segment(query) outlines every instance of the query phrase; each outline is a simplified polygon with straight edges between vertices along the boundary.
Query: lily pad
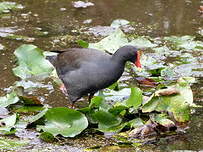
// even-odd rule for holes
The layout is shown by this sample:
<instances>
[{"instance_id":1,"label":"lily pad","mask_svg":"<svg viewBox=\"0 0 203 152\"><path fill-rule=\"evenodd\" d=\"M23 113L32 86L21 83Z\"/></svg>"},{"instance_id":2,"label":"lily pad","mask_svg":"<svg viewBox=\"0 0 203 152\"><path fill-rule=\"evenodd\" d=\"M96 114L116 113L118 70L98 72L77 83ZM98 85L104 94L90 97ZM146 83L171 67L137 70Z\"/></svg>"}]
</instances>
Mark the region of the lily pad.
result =
<instances>
[{"instance_id":1,"label":"lily pad","mask_svg":"<svg viewBox=\"0 0 203 152\"><path fill-rule=\"evenodd\" d=\"M114 52L115 54L116 50L125 45L129 42L128 41L124 33L118 28L117 30L97 43L91 43L89 44L89 48L92 48L100 50L106 51L113 54Z\"/></svg>"},{"instance_id":2,"label":"lily pad","mask_svg":"<svg viewBox=\"0 0 203 152\"><path fill-rule=\"evenodd\" d=\"M167 128L168 128L168 131L170 128L174 128L172 127L176 128L175 125L175 123L169 119L168 119L166 115L162 114L157 115L159 114L155 115L152 119L154 119L152 120L159 124Z\"/></svg>"},{"instance_id":3,"label":"lily pad","mask_svg":"<svg viewBox=\"0 0 203 152\"><path fill-rule=\"evenodd\" d=\"M15 92L12 92L12 93L5 95L7 96L0 97L0 107L6 107L12 104L14 104L18 102L19 100L19 99Z\"/></svg>"},{"instance_id":4,"label":"lily pad","mask_svg":"<svg viewBox=\"0 0 203 152\"><path fill-rule=\"evenodd\" d=\"M111 90L107 92L108 91L104 92L105 98L106 100L111 101L117 102L118 101L122 101L126 99L130 96L131 89L129 88L124 88L118 91Z\"/></svg>"},{"instance_id":5,"label":"lily pad","mask_svg":"<svg viewBox=\"0 0 203 152\"><path fill-rule=\"evenodd\" d=\"M185 49L189 50L198 49L203 49L203 42L199 41L195 41L194 39L196 38L194 36L190 36L186 35L186 36L179 37L177 36L165 37L164 39L167 41L171 42L173 46L174 46L179 49Z\"/></svg>"},{"instance_id":6,"label":"lily pad","mask_svg":"<svg viewBox=\"0 0 203 152\"><path fill-rule=\"evenodd\" d=\"M16 139L7 138L4 136L5 137L0 137L0 147L1 151L14 151L14 150L23 146L24 146L30 142L27 140L22 140L24 139L19 140L18 138Z\"/></svg>"},{"instance_id":7,"label":"lily pad","mask_svg":"<svg viewBox=\"0 0 203 152\"><path fill-rule=\"evenodd\" d=\"M148 38L143 37L139 37L135 39L130 42L129 45L133 45L139 48L150 48L148 47L152 48L157 46L158 45L154 44L147 39Z\"/></svg>"},{"instance_id":8,"label":"lily pad","mask_svg":"<svg viewBox=\"0 0 203 152\"><path fill-rule=\"evenodd\" d=\"M45 109L36 115L32 116L27 119L27 122L30 124L38 120L44 116L48 110L48 108L45 108Z\"/></svg>"},{"instance_id":9,"label":"lily pad","mask_svg":"<svg viewBox=\"0 0 203 152\"><path fill-rule=\"evenodd\" d=\"M9 10L17 9L21 9L24 7L20 4L18 4L14 2L0 2L0 13L7 13L11 11Z\"/></svg>"},{"instance_id":10,"label":"lily pad","mask_svg":"<svg viewBox=\"0 0 203 152\"><path fill-rule=\"evenodd\" d=\"M130 107L132 106L135 108L133 109L138 109L138 108L142 103L143 98L142 95L142 91L138 88L131 88L131 94L127 101L126 100L126 105Z\"/></svg>"},{"instance_id":11,"label":"lily pad","mask_svg":"<svg viewBox=\"0 0 203 152\"><path fill-rule=\"evenodd\" d=\"M160 96L159 91L160 93L160 90L156 91L143 106L142 109L143 112L148 112L157 111L161 112L165 111L172 112L176 121L180 122L184 122L189 121L190 117L190 106L193 105L193 96L192 91L189 85L188 84L182 85L180 84L182 83L176 83L178 84L168 87L168 89L171 93L171 90L176 90L175 93Z\"/></svg>"},{"instance_id":12,"label":"lily pad","mask_svg":"<svg viewBox=\"0 0 203 152\"><path fill-rule=\"evenodd\" d=\"M129 24L130 22L124 19L117 19L113 21L110 26L116 28L120 28L118 27L123 26Z\"/></svg>"},{"instance_id":13,"label":"lily pad","mask_svg":"<svg viewBox=\"0 0 203 152\"><path fill-rule=\"evenodd\" d=\"M8 134L14 126L16 122L17 115L15 114L12 115L0 120L0 133L4 134Z\"/></svg>"},{"instance_id":14,"label":"lily pad","mask_svg":"<svg viewBox=\"0 0 203 152\"><path fill-rule=\"evenodd\" d=\"M88 42L81 40L79 40L77 41L78 45L79 45L84 48L88 48L89 45Z\"/></svg>"},{"instance_id":15,"label":"lily pad","mask_svg":"<svg viewBox=\"0 0 203 152\"><path fill-rule=\"evenodd\" d=\"M87 128L88 124L87 118L81 113L75 110L67 108L61 107L57 107L59 108L55 108L49 109L45 115L45 117L47 121L44 126L39 126L38 129L45 131L43 132L48 132L54 135L55 136L60 134L61 135L65 137L73 137L79 134L85 129Z\"/></svg>"},{"instance_id":16,"label":"lily pad","mask_svg":"<svg viewBox=\"0 0 203 152\"><path fill-rule=\"evenodd\" d=\"M27 45L25 44L16 49L14 53L18 60L18 65L15 69L14 67L13 70L14 74L22 79L31 78L29 77L36 76L43 76L45 77L51 75L51 74L54 69L54 68L51 63L47 60L45 58L42 50L33 45Z\"/></svg>"},{"instance_id":17,"label":"lily pad","mask_svg":"<svg viewBox=\"0 0 203 152\"><path fill-rule=\"evenodd\" d=\"M98 130L102 131L103 132L115 132L119 130L120 130L120 126L119 125L121 124L122 120L120 117L113 115L113 114L106 111L101 110L96 112L93 115L94 119L97 120L98 124Z\"/></svg>"}]
</instances>

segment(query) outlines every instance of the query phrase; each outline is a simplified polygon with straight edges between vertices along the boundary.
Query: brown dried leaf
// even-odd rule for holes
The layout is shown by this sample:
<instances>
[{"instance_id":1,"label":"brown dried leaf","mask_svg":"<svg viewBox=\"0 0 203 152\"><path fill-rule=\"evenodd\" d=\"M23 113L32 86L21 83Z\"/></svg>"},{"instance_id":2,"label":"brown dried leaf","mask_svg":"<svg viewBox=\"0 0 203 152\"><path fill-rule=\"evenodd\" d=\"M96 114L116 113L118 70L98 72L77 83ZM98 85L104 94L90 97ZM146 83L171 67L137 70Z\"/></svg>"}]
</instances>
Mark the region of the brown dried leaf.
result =
<instances>
[{"instance_id":1,"label":"brown dried leaf","mask_svg":"<svg viewBox=\"0 0 203 152\"><path fill-rule=\"evenodd\" d=\"M166 89L162 89L155 92L155 96L167 96L180 94L180 91L178 89L174 88L168 88Z\"/></svg>"}]
</instances>

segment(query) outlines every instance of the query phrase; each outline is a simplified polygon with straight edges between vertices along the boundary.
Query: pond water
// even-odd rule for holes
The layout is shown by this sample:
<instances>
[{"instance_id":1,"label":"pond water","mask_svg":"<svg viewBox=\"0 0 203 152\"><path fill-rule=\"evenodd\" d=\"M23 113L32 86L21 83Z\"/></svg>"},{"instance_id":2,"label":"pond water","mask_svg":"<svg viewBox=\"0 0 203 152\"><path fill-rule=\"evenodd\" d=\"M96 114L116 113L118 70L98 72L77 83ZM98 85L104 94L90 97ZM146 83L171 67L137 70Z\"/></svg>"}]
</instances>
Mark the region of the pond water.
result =
<instances>
[{"instance_id":1,"label":"pond water","mask_svg":"<svg viewBox=\"0 0 203 152\"><path fill-rule=\"evenodd\" d=\"M169 36L174 35L178 36L187 35L196 36L198 31L203 27L203 18L198 10L203 1L201 0L152 0L116 0L112 1L106 0L91 0L95 5L85 8L74 8L71 0L28 0L12 0L23 5L23 9L16 11L12 11L8 14L4 14L0 16L0 42L5 48L4 50L0 50L0 96L5 95L5 89L12 85L17 79L13 74L11 69L15 66L15 58L13 53L16 48L22 44L31 43L45 50L61 49L70 46L76 45L73 43L66 45L56 45L56 37L67 35L78 38L84 33L81 33L91 27L100 26L109 26L113 20L122 18L135 23L135 32L140 35L145 35L153 37ZM198 108L194 111L189 128L186 133L167 138L158 139L151 144L147 145L147 151L195 150L193 151L203 150L203 112L202 108ZM43 93L39 93L49 104L60 106L65 106L67 101L62 93L57 89L48 96L44 97ZM80 147L77 149L66 147L69 151L82 151L82 148L91 146L90 144L85 145L84 139L92 143L92 147L97 145L97 140L93 140L99 137L97 136L85 139L87 137L82 137L81 141L78 139L70 139L71 147ZM192 86L195 103L203 106L203 80L201 73L197 83ZM22 41L5 38L1 35L7 33L13 33L29 37L34 39ZM137 149L126 148L115 148L115 151L133 151ZM102 142L98 142L102 145L108 145L108 139L101 137L98 138L102 138ZM200 63L203 63L202 52L199 57L200 59ZM86 40L94 41L94 38L85 37ZM100 151L108 151L108 147L104 147Z\"/></svg>"}]
</instances>

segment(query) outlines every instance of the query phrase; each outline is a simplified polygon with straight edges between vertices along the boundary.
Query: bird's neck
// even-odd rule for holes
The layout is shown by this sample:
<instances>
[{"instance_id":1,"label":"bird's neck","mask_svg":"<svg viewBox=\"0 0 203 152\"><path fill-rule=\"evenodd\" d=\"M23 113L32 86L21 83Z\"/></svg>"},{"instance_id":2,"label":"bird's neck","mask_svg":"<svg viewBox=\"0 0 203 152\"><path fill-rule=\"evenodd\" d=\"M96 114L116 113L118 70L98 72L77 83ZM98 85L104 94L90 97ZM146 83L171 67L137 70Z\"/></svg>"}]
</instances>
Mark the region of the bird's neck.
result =
<instances>
[{"instance_id":1,"label":"bird's neck","mask_svg":"<svg viewBox=\"0 0 203 152\"><path fill-rule=\"evenodd\" d=\"M123 52L118 50L118 51L115 52L112 56L112 60L118 63L119 64L123 65L124 67L125 65L125 64L127 61L127 59L124 53Z\"/></svg>"}]
</instances>

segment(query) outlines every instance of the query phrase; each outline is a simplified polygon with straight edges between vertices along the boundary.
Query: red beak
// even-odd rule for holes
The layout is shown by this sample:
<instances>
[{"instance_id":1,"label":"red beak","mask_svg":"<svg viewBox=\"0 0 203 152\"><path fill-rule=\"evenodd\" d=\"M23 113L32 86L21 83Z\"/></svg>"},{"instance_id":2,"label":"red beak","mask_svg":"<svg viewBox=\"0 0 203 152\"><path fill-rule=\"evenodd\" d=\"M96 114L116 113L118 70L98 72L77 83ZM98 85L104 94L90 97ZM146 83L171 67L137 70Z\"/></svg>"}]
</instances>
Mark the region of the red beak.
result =
<instances>
[{"instance_id":1,"label":"red beak","mask_svg":"<svg viewBox=\"0 0 203 152\"><path fill-rule=\"evenodd\" d=\"M141 54L141 52L139 51L137 51L137 58L135 64L138 68L141 68L140 58Z\"/></svg>"}]
</instances>

